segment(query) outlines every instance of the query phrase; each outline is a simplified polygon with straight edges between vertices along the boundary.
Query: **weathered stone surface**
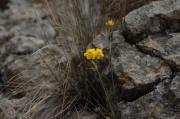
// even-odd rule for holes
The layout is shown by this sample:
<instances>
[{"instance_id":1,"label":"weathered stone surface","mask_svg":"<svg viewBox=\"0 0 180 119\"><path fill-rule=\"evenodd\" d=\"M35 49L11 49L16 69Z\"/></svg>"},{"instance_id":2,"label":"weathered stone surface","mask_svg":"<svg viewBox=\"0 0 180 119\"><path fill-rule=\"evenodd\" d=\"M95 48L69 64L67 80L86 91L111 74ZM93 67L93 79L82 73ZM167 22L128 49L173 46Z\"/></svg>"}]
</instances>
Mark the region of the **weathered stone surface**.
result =
<instances>
[{"instance_id":1,"label":"weathered stone surface","mask_svg":"<svg viewBox=\"0 0 180 119\"><path fill-rule=\"evenodd\" d=\"M60 78L65 79L66 74L66 70L59 68L60 66L65 67L67 64L67 59L62 49L61 49L55 45L50 45L50 43L54 42L56 33L55 30L47 18L47 9L45 12L41 5L33 5L32 0L12 0L9 4L9 8L4 11L0 11L0 73L1 93L5 94L4 95L0 102L0 117L8 119L24 118L42 118L37 116L38 111L36 110L41 110L45 109L48 112L45 105L40 105L34 110L32 110L31 114L24 114L33 106L31 105L39 102L33 102L34 94L40 99L45 98L53 93L51 91L55 92L54 90L56 83L61 81ZM33 113L33 111L37 112L37 113Z\"/></svg>"},{"instance_id":2,"label":"weathered stone surface","mask_svg":"<svg viewBox=\"0 0 180 119\"><path fill-rule=\"evenodd\" d=\"M0 44L4 44L2 43L7 42L10 37L12 37L12 33L8 32L5 30L4 30L3 26L0 31Z\"/></svg>"},{"instance_id":3,"label":"weathered stone surface","mask_svg":"<svg viewBox=\"0 0 180 119\"><path fill-rule=\"evenodd\" d=\"M121 118L124 119L152 119L150 118L155 119L179 119L180 115L180 101L179 94L175 94L180 92L178 91L180 86L179 83L180 81L178 76L177 75L171 84L169 79L169 81L166 81L157 86L156 90L138 99L133 102L129 102L127 103L121 102L119 105L119 110L121 110Z\"/></svg>"},{"instance_id":4,"label":"weathered stone surface","mask_svg":"<svg viewBox=\"0 0 180 119\"><path fill-rule=\"evenodd\" d=\"M2 117L9 119L15 119L17 115L17 114L13 106L14 106L11 100L10 100L4 96L0 95L0 111L1 109L0 114L2 118L4 118Z\"/></svg>"},{"instance_id":5,"label":"weathered stone surface","mask_svg":"<svg viewBox=\"0 0 180 119\"><path fill-rule=\"evenodd\" d=\"M21 35L30 36L42 39L46 41L50 41L49 42L54 39L55 35L55 31L51 24L46 20L41 20L43 21L35 21L37 22L31 21L27 21L19 23L21 24L17 24L17 25L12 27L10 31L10 33L12 33L17 36L17 35Z\"/></svg>"},{"instance_id":6,"label":"weathered stone surface","mask_svg":"<svg viewBox=\"0 0 180 119\"><path fill-rule=\"evenodd\" d=\"M65 67L67 64L67 58L62 49L59 48L55 46L50 46L42 49L33 54L23 55L19 55L13 54L8 56L4 62L5 67L6 65L6 70L11 73L11 76L16 75L16 74L21 77L22 76L24 81L25 79L27 80L36 81L42 79L50 79L57 80L64 79L66 75L65 72L66 72ZM59 65L59 70L57 70L57 68ZM64 65L64 69L60 69L63 67Z\"/></svg>"},{"instance_id":7,"label":"weathered stone surface","mask_svg":"<svg viewBox=\"0 0 180 119\"><path fill-rule=\"evenodd\" d=\"M22 0L12 0L9 4L9 9L3 12L0 12L0 30L1 28L4 33L2 34L9 33L12 35L19 36L19 35L35 37L41 39L48 41L50 41L49 42L54 40L56 33L50 22L47 17L49 15L47 9L46 11L42 5L43 4L33 4L32 1Z\"/></svg>"},{"instance_id":8,"label":"weathered stone surface","mask_svg":"<svg viewBox=\"0 0 180 119\"><path fill-rule=\"evenodd\" d=\"M52 46L48 45L50 46L45 47L30 55L31 54L25 55L20 55L12 54L8 56L4 62L3 66L4 66L8 75L7 80L3 83L8 84L8 88L6 88L12 90L12 92L8 92L10 96L11 96L9 100L12 101L12 108L15 108L18 117L16 118L26 118L30 116L34 119L37 119L44 116L38 113L41 111L46 114L53 108L57 106L57 100L55 104L53 101L55 98L53 94L57 93L57 87L61 87L61 85L63 85L64 80L67 79L67 74L68 76L67 69L68 59L64 53L63 50L58 47L53 45ZM50 98L46 103L46 104L43 103L38 105L35 109L30 110L30 109L32 105L31 101L32 101L34 97L34 93L38 99L49 98L50 96L51 100ZM32 113L23 114L25 113L20 110L29 111ZM40 102L34 102L33 105L35 105ZM52 106L52 108L50 108L46 105ZM60 100L59 96L58 98L58 102ZM62 89L59 90L63 90L63 87ZM53 116L55 115L50 115Z\"/></svg>"},{"instance_id":9,"label":"weathered stone surface","mask_svg":"<svg viewBox=\"0 0 180 119\"><path fill-rule=\"evenodd\" d=\"M6 61L6 58L10 56L12 59L11 55L15 55L14 58L16 58L16 55L22 55L20 56L26 55L24 56L29 55L41 48L47 43L54 42L56 33L54 29L50 23L51 22L46 19L47 13L47 9L45 12L45 10L42 6L42 4L38 4L36 5L31 2L33 1L21 0L13 0L8 3L9 8L3 12L0 12L0 46L1 44L0 51L0 59L2 62ZM5 63L0 63L3 64Z\"/></svg>"},{"instance_id":10,"label":"weathered stone surface","mask_svg":"<svg viewBox=\"0 0 180 119\"><path fill-rule=\"evenodd\" d=\"M4 12L4 14L8 16L9 21L6 22L11 23L13 22L18 23L22 21L39 20L40 20L47 15L47 9L44 9L42 6L42 4L36 4L36 5L32 3L32 0L11 0L9 5L9 9Z\"/></svg>"},{"instance_id":11,"label":"weathered stone surface","mask_svg":"<svg viewBox=\"0 0 180 119\"><path fill-rule=\"evenodd\" d=\"M8 51L8 53L17 54L24 54L24 55L33 53L34 52L40 48L45 44L45 41L43 40L32 37L22 36L16 36L11 39L9 41L1 51L4 53Z\"/></svg>"},{"instance_id":12,"label":"weathered stone surface","mask_svg":"<svg viewBox=\"0 0 180 119\"><path fill-rule=\"evenodd\" d=\"M126 99L126 97L133 98L133 96L135 96L134 98L139 95L141 94L142 95L146 92L153 90L155 84L164 79L169 78L170 78L171 72L170 68L161 60L157 58L151 57L150 55L146 55L138 51L135 46L132 46L127 43L121 35L119 31L115 31L117 32L113 32L113 39L111 39L112 55L111 61L113 70L115 74L118 78L120 80L123 82L123 87L125 91L126 92L122 94ZM105 36L101 35L96 38L93 43L96 47L100 47L108 50L108 46L110 46L110 43L107 36ZM134 93L138 91L138 94Z\"/></svg>"},{"instance_id":13,"label":"weathered stone surface","mask_svg":"<svg viewBox=\"0 0 180 119\"><path fill-rule=\"evenodd\" d=\"M161 1L156 1L142 7L129 13L125 18L124 23L124 33L127 38L128 38L129 42L136 42L143 39L141 38L148 34L160 32L169 31L180 31L180 21L179 23L180 17L180 1L178 0L159 0Z\"/></svg>"},{"instance_id":14,"label":"weathered stone surface","mask_svg":"<svg viewBox=\"0 0 180 119\"><path fill-rule=\"evenodd\" d=\"M179 99L179 104L180 102L180 72L178 75L174 77L173 81L171 83L170 89L174 94L177 99Z\"/></svg>"},{"instance_id":15,"label":"weathered stone surface","mask_svg":"<svg viewBox=\"0 0 180 119\"><path fill-rule=\"evenodd\" d=\"M136 45L141 49L141 51L146 53L149 54L159 57L163 59L176 71L180 71L180 33L171 33L173 34L169 34L153 35L148 37L148 38L141 42Z\"/></svg>"}]
</instances>

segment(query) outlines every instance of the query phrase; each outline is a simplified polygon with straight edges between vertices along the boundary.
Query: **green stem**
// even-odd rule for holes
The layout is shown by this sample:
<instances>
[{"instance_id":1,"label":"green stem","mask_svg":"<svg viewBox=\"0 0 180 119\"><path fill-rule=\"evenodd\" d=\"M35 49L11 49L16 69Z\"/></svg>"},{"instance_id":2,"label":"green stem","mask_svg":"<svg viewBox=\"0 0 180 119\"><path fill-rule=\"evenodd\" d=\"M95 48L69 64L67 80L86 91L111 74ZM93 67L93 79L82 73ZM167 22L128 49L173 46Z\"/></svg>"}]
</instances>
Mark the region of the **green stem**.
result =
<instances>
[{"instance_id":1,"label":"green stem","mask_svg":"<svg viewBox=\"0 0 180 119\"><path fill-rule=\"evenodd\" d=\"M105 95L106 102L108 105L108 106L112 112L112 106L111 108L110 100L107 93L104 83L102 79L102 77L98 69L98 67L95 61L92 61L92 63L94 66L96 71L97 71L100 83L104 91Z\"/></svg>"},{"instance_id":2,"label":"green stem","mask_svg":"<svg viewBox=\"0 0 180 119\"><path fill-rule=\"evenodd\" d=\"M110 56L109 61L110 65L110 69L111 73L113 72L111 71L113 71L111 62L113 61L111 61L112 57L112 44L113 36L112 29L110 29L108 30L109 34L108 32L109 36L108 35L109 40L109 49L110 53L109 54ZM111 74L111 78L113 87L113 91L115 91L115 87L113 74L112 74Z\"/></svg>"}]
</instances>

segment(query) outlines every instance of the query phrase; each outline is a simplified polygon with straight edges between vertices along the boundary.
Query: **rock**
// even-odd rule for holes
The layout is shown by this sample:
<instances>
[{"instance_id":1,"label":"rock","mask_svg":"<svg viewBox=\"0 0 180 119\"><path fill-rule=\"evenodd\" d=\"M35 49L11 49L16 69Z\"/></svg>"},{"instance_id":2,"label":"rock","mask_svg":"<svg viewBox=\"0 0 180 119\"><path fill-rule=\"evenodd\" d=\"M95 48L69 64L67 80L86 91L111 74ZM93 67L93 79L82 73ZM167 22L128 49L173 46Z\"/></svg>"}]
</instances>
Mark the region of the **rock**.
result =
<instances>
[{"instance_id":1,"label":"rock","mask_svg":"<svg viewBox=\"0 0 180 119\"><path fill-rule=\"evenodd\" d=\"M54 40L56 33L50 22L50 20L48 20L48 15L49 15L46 9L41 5L35 5L31 2L33 1L21 0L12 0L9 4L9 9L1 13L0 11L0 26L4 27L4 31L16 36L19 35L31 36L45 40L49 42Z\"/></svg>"},{"instance_id":2,"label":"rock","mask_svg":"<svg viewBox=\"0 0 180 119\"><path fill-rule=\"evenodd\" d=\"M21 36L16 36L14 37L6 44L5 51L9 51L9 53L16 54L24 54L24 55L33 53L34 52L43 46L45 43L42 39L38 39L33 37Z\"/></svg>"},{"instance_id":3,"label":"rock","mask_svg":"<svg viewBox=\"0 0 180 119\"><path fill-rule=\"evenodd\" d=\"M180 71L180 33L173 33L169 34L162 34L152 35L147 38L141 42L140 41L137 45L141 51L151 55L159 57L165 60L171 67L173 69L176 71Z\"/></svg>"},{"instance_id":4,"label":"rock","mask_svg":"<svg viewBox=\"0 0 180 119\"><path fill-rule=\"evenodd\" d=\"M56 33L50 22L46 19L47 13L47 9L45 12L45 10L41 5L37 6L33 5L32 1L22 0L13 0L7 5L9 5L9 9L5 10L4 12L0 12L0 46L1 44L0 51L0 61L2 65L2 67L12 63L17 64L13 69L19 69L15 72L17 72L22 69L25 69L26 67L23 63L28 64L29 60L24 57L30 57L31 54L43 47L46 43L55 42L55 37ZM24 66L24 68L20 68L20 66ZM21 61L19 60L23 60L23 62Z\"/></svg>"},{"instance_id":5,"label":"rock","mask_svg":"<svg viewBox=\"0 0 180 119\"><path fill-rule=\"evenodd\" d=\"M0 117L9 119L22 118L30 118L35 119L44 118L43 116L48 112L52 112L52 108L57 107L57 100L56 103L53 102L55 99L53 95L57 92L57 87L61 87L62 82L66 79L67 73L65 69L67 66L67 59L66 55L62 49L55 45L50 44L53 42L54 44L56 34L55 30L47 18L47 11L49 10L44 11L45 9L41 6L37 6L33 5L32 0L10 0L12 1L8 4L9 8L0 13L0 78L0 83L1 93L5 95L3 99L1 99L0 104ZM51 97L50 101L46 101L46 104L42 104L43 100L48 97ZM53 112L52 115L47 114L52 118ZM33 108L37 106L37 109ZM41 114L38 112L44 112Z\"/></svg>"},{"instance_id":6,"label":"rock","mask_svg":"<svg viewBox=\"0 0 180 119\"><path fill-rule=\"evenodd\" d=\"M123 102L119 103L119 110L121 110L121 118L124 119L165 119L179 119L180 115L180 102L179 100L180 98L175 96L174 93L175 91L176 93L178 89L179 90L179 86L180 86L177 80L179 76L179 74L174 80L173 78L173 82L176 82L176 84L172 83L171 84L169 79L169 81L165 81L159 84L155 90L148 94L132 102L123 103L125 102ZM175 84L178 87L174 87ZM172 88L173 86L173 89L170 88Z\"/></svg>"},{"instance_id":7,"label":"rock","mask_svg":"<svg viewBox=\"0 0 180 119\"><path fill-rule=\"evenodd\" d=\"M8 100L8 99L1 95L0 96L0 108L5 117L3 118L14 119L16 118L16 112L13 106L13 105L12 101Z\"/></svg>"},{"instance_id":8,"label":"rock","mask_svg":"<svg viewBox=\"0 0 180 119\"><path fill-rule=\"evenodd\" d=\"M25 56L31 57L28 55L30 55L41 48L45 45L45 41L44 40L33 37L27 36L15 36L10 39L5 39L4 44L3 42L0 48L0 60L2 63L3 61L2 66L5 66L5 62L9 61L11 58L11 62L15 61L18 56L22 57Z\"/></svg>"},{"instance_id":9,"label":"rock","mask_svg":"<svg viewBox=\"0 0 180 119\"><path fill-rule=\"evenodd\" d=\"M167 31L180 31L180 22L179 24L180 16L180 1L178 0L162 0L160 1L156 1L142 7L129 13L124 19L124 24L123 22L124 28L124 34L127 38L129 42L134 43L138 41L142 40L142 38L148 34Z\"/></svg>"},{"instance_id":10,"label":"rock","mask_svg":"<svg viewBox=\"0 0 180 119\"><path fill-rule=\"evenodd\" d=\"M37 19L41 20L42 18L43 17L47 15L47 9L45 12L45 9L41 6L43 5L35 6L34 7L32 0L11 0L10 5L9 3L9 8L6 12L5 10L5 13L11 16L8 17L10 23L14 22L18 22L30 20L39 20Z\"/></svg>"},{"instance_id":11,"label":"rock","mask_svg":"<svg viewBox=\"0 0 180 119\"><path fill-rule=\"evenodd\" d=\"M13 36L12 33L6 31L4 27L0 27L0 45L5 43L6 42Z\"/></svg>"},{"instance_id":12,"label":"rock","mask_svg":"<svg viewBox=\"0 0 180 119\"><path fill-rule=\"evenodd\" d=\"M38 21L36 22L32 21L28 21L22 22L19 24L18 24L11 28L10 33L14 34L16 36L22 35L26 36L30 36L35 37L41 39L42 39L47 42L53 41L56 34L54 29L51 24L47 21L45 20L41 20L43 21Z\"/></svg>"},{"instance_id":13,"label":"rock","mask_svg":"<svg viewBox=\"0 0 180 119\"><path fill-rule=\"evenodd\" d=\"M112 70L118 78L123 84L123 89L122 94L124 99L129 101L139 97L141 95L143 95L150 91L152 91L155 85L162 81L162 80L170 78L171 74L171 71L168 65L161 60L157 58L144 54L137 50L136 47L132 46L126 42L125 43L125 39L122 36L119 31L115 31L117 32L113 32L113 39L111 39L112 55L111 61L112 65ZM107 35L99 35L93 42L94 46L104 48L105 50L109 48L110 43Z\"/></svg>"},{"instance_id":14,"label":"rock","mask_svg":"<svg viewBox=\"0 0 180 119\"><path fill-rule=\"evenodd\" d=\"M61 48L58 47L53 45L48 45L50 46L45 47L30 55L19 55L13 54L9 55L3 63L4 67L6 67L6 72L8 73L8 77L6 81L8 85L8 90L13 90L9 92L8 93L8 94L13 102L14 106L15 107L18 114L18 118L27 118L31 116L31 118L36 119L43 117L43 115L48 113L48 112L52 111L52 108L57 107L58 109L54 110L55 112L59 111L59 106L57 106L57 102L60 106L61 104L61 97L59 93L60 92L65 89L61 87L64 83L67 78L67 70L68 58ZM36 102L33 102L34 98L38 98ZM52 117L54 113L49 115L50 116ZM58 94L57 98L56 98L55 94ZM57 99L58 100L54 102L53 101ZM21 110L25 110L22 113ZM26 114L24 112L30 112ZM36 108L32 108L35 106ZM59 88L61 89L56 89ZM44 101L41 100L43 99ZM43 113L38 113L41 112ZM51 117L46 117L49 118Z\"/></svg>"},{"instance_id":15,"label":"rock","mask_svg":"<svg viewBox=\"0 0 180 119\"><path fill-rule=\"evenodd\" d=\"M170 88L172 92L173 92L176 97L176 98L180 100L180 72L178 75L174 77L173 82L172 80Z\"/></svg>"},{"instance_id":16,"label":"rock","mask_svg":"<svg viewBox=\"0 0 180 119\"><path fill-rule=\"evenodd\" d=\"M66 72L65 69L63 70L61 69L64 65L64 68L65 68L67 62L67 58L62 49L59 48L55 46L49 46L43 48L31 55L15 55L17 54L10 55L7 57L4 63L4 64L9 72L11 72L11 76L15 75L20 73L20 76L23 76L23 80L30 80L34 81L42 79L50 79L57 80L64 79L65 77L65 73L62 72ZM59 68L59 70L55 69L59 66L62 66L60 67Z\"/></svg>"}]
</instances>

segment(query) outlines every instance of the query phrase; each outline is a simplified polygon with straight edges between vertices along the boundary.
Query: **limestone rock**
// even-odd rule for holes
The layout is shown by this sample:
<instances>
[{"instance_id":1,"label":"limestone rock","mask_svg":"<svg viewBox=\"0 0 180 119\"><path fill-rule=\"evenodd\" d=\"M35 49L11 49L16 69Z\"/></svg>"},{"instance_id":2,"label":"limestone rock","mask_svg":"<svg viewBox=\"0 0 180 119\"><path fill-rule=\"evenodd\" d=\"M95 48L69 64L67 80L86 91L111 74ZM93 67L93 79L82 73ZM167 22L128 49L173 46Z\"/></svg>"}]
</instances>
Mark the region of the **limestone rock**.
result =
<instances>
[{"instance_id":1,"label":"limestone rock","mask_svg":"<svg viewBox=\"0 0 180 119\"><path fill-rule=\"evenodd\" d=\"M148 37L148 38L141 42L136 45L141 49L141 51L146 53L152 55L159 57L163 59L176 71L180 71L180 33L172 33L170 34L162 34L152 35Z\"/></svg>"},{"instance_id":2,"label":"limestone rock","mask_svg":"<svg viewBox=\"0 0 180 119\"><path fill-rule=\"evenodd\" d=\"M178 0L159 0L161 1L156 1L142 7L129 13L126 17L125 15L124 24L124 33L128 40L133 43L138 41L148 34L160 32L169 31L180 31L180 22L179 24L180 16L180 1Z\"/></svg>"},{"instance_id":3,"label":"limestone rock","mask_svg":"<svg viewBox=\"0 0 180 119\"><path fill-rule=\"evenodd\" d=\"M174 94L178 100L179 98L180 100L180 90L179 92L180 88L180 74L176 76L175 76L171 84L170 89Z\"/></svg>"},{"instance_id":4,"label":"limestone rock","mask_svg":"<svg viewBox=\"0 0 180 119\"><path fill-rule=\"evenodd\" d=\"M172 84L170 80L163 82L159 85L158 85L156 89L150 93L132 102L126 102L128 103L121 102L119 105L119 110L123 110L121 112L121 118L126 119L141 119L145 118L149 119L153 118L160 119L179 119L180 115L180 108L179 93L178 91L180 86L179 83L179 75L177 75L173 80Z\"/></svg>"},{"instance_id":5,"label":"limestone rock","mask_svg":"<svg viewBox=\"0 0 180 119\"><path fill-rule=\"evenodd\" d=\"M112 70L121 82L123 82L123 88L124 94L122 91L122 95L123 95L125 99L129 98L129 100L133 99L133 95L135 99L136 98L141 95L145 94L149 91L152 91L154 87L157 83L162 81L162 80L170 78L171 74L171 71L169 67L166 63L159 59L142 53L134 46L131 45L126 42L119 31L115 31L117 32L113 32L112 38L108 40L108 36L102 36L104 35L99 36L94 40L93 44L97 47L100 46L98 47L104 48L104 50L108 49L110 45L111 44L112 56L111 58ZM109 41L111 40L111 43Z\"/></svg>"},{"instance_id":6,"label":"limestone rock","mask_svg":"<svg viewBox=\"0 0 180 119\"><path fill-rule=\"evenodd\" d=\"M1 95L0 96L0 108L2 112L0 112L4 114L4 118L13 119L15 119L17 115L16 116L16 112L13 106L14 106L12 102L12 101ZM1 115L2 117L2 114Z\"/></svg>"}]
</instances>

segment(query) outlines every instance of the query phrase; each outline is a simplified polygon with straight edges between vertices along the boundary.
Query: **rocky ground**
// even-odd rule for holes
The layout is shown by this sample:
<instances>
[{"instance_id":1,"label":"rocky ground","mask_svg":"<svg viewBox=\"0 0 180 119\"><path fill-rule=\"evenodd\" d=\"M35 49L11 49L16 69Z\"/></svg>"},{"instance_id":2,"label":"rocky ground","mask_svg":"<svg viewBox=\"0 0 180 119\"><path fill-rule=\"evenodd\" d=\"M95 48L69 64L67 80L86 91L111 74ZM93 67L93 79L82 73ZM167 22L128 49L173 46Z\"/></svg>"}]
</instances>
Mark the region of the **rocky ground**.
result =
<instances>
[{"instance_id":1,"label":"rocky ground","mask_svg":"<svg viewBox=\"0 0 180 119\"><path fill-rule=\"evenodd\" d=\"M111 46L112 44L112 53L111 60L112 70L106 65L101 72L105 75L113 74L120 83L117 89L117 96L119 99L117 110L120 119L180 119L180 0L161 0L152 2L132 11L125 16L121 27L112 33ZM68 61L73 58L65 53L64 47L59 46L58 39L61 34L59 34L49 18L50 14L46 8L41 3L37 2L34 3L30 0L12 0L9 2L0 2L0 86L1 90L0 97L0 107L1 115L0 119L45 119L54 119L59 117L53 114L59 110L57 105L63 100L58 100L59 97L55 98L58 88L63 88L61 81L67 78L68 73L64 67L68 67ZM102 48L106 51L109 51L109 45L110 43L108 34L102 33L97 35L89 46L91 45ZM87 113L88 114L80 112L80 118L85 119L96 119L96 115ZM76 114L72 116L66 118L72 118L76 119ZM77 66L75 69L81 71ZM46 103L42 102L46 99Z\"/></svg>"}]
</instances>

